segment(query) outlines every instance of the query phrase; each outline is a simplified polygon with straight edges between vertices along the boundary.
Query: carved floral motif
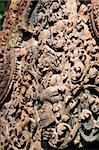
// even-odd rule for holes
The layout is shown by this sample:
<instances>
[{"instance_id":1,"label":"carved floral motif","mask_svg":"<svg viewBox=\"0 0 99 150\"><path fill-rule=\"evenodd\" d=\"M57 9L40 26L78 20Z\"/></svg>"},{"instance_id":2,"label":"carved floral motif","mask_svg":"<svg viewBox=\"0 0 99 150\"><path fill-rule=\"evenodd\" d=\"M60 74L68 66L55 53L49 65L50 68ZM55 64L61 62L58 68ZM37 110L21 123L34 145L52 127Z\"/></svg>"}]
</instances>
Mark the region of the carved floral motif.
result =
<instances>
[{"instance_id":1,"label":"carved floral motif","mask_svg":"<svg viewBox=\"0 0 99 150\"><path fill-rule=\"evenodd\" d=\"M44 149L65 149L70 147L71 145L78 148L89 146L95 142L99 143L99 47L97 42L91 33L89 27L89 19L88 12L89 6L88 4L78 3L74 0L42 0L35 4L35 9L30 6L31 10L26 13L26 22L31 24L32 26L31 32L24 29L19 31L23 34L19 46L15 48L16 68L14 78L13 88L7 97L5 102L0 111L0 129L1 137L0 144L2 150L7 149L35 149L39 150Z\"/></svg>"}]
</instances>

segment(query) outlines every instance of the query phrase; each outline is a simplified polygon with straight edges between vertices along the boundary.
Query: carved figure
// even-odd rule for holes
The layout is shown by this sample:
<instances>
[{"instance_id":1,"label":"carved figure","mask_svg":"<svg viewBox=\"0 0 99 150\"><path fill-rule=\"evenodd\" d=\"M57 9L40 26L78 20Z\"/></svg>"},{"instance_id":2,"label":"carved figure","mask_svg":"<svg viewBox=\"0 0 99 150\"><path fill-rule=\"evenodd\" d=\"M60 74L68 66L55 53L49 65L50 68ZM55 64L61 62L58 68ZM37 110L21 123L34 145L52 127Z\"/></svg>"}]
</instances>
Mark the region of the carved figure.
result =
<instances>
[{"instance_id":1,"label":"carved figure","mask_svg":"<svg viewBox=\"0 0 99 150\"><path fill-rule=\"evenodd\" d=\"M2 150L9 149L30 149L40 150L49 149L67 149L73 147L76 149L82 148L87 149L99 145L99 45L97 41L99 37L99 32L98 17L99 9L98 0L79 1L73 0L43 0L35 1L21 0L17 1L11 0L10 6L5 16L2 34L0 33L0 99L1 106L0 113L0 147Z\"/></svg>"}]
</instances>

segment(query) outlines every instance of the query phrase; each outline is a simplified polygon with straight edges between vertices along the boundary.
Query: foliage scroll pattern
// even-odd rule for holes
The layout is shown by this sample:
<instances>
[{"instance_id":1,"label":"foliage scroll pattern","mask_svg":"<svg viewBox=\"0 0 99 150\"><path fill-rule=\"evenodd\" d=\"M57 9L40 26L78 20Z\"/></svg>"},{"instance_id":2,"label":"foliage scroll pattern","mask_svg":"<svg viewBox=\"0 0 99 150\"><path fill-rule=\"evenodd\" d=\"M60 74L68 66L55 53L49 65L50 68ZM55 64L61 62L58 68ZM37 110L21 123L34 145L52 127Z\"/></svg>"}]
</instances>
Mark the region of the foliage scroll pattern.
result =
<instances>
[{"instance_id":1,"label":"foliage scroll pattern","mask_svg":"<svg viewBox=\"0 0 99 150\"><path fill-rule=\"evenodd\" d=\"M9 149L31 149L39 150L48 149L65 149L70 147L71 145L77 148L86 146L89 147L90 143L99 142L99 47L96 41L96 39L91 32L89 26L90 15L89 14L89 5L92 6L92 4L77 3L76 0L41 0L39 1L32 1L24 15L26 24L30 24L32 28L20 27L20 33L22 34L21 39L17 47L14 47L15 53L16 63L12 89L6 99L6 102L2 106L0 112L0 131L1 133L0 146L2 150Z\"/></svg>"}]
</instances>

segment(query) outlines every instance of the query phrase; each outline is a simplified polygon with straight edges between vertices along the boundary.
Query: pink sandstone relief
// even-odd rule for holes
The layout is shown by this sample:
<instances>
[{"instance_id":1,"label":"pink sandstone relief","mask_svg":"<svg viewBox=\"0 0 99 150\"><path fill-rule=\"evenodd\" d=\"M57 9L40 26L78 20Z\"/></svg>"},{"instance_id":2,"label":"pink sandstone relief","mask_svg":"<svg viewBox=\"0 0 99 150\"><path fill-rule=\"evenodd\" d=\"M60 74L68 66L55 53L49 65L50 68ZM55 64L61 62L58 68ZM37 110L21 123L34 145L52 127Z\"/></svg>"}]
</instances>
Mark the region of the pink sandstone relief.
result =
<instances>
[{"instance_id":1,"label":"pink sandstone relief","mask_svg":"<svg viewBox=\"0 0 99 150\"><path fill-rule=\"evenodd\" d=\"M31 0L23 0L15 1L11 0L9 7L6 13L2 32L0 32L0 102L1 106L0 111L0 150L69 150L77 150L80 148L85 149L83 148L98 150L99 142L99 0Z\"/></svg>"}]
</instances>

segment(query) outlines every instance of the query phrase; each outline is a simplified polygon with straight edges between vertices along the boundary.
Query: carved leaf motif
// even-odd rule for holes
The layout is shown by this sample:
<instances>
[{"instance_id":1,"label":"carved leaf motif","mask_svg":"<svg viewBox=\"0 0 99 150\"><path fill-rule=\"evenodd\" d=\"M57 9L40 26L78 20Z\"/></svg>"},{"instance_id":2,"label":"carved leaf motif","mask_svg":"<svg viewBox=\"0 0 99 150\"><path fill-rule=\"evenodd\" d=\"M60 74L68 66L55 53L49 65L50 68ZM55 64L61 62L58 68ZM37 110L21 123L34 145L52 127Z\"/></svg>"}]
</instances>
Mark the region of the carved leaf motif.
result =
<instances>
[{"instance_id":1,"label":"carved leaf motif","mask_svg":"<svg viewBox=\"0 0 99 150\"><path fill-rule=\"evenodd\" d=\"M2 150L11 149L9 150L24 149L32 150L31 149L43 150L48 149L70 149L74 148L89 149L93 146L97 150L96 143L99 144L99 54L98 31L99 30L98 23L98 17L99 9L98 0L80 0L79 2L75 0L39 0L41 1L33 0L11 0L8 11L5 16L3 30L0 34L0 100L5 99L4 104L1 105L0 112L0 134L1 132L0 147ZM16 64L14 63L14 59L16 60Z\"/></svg>"}]
</instances>

